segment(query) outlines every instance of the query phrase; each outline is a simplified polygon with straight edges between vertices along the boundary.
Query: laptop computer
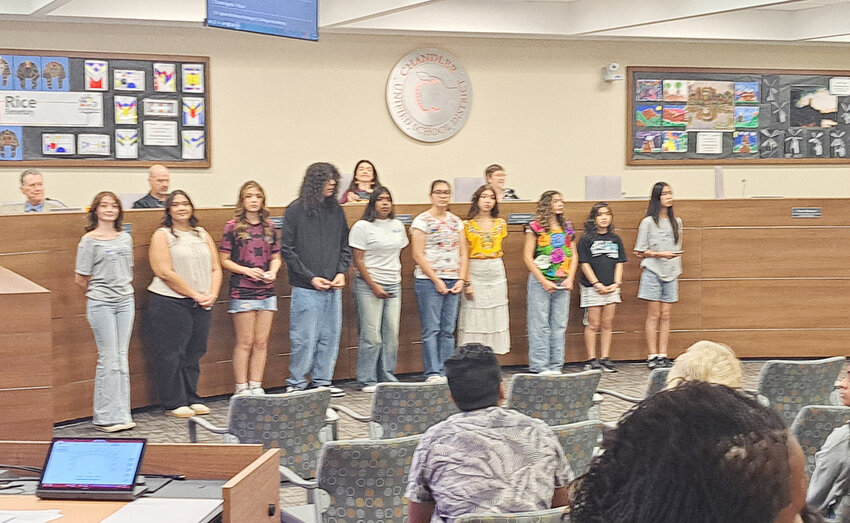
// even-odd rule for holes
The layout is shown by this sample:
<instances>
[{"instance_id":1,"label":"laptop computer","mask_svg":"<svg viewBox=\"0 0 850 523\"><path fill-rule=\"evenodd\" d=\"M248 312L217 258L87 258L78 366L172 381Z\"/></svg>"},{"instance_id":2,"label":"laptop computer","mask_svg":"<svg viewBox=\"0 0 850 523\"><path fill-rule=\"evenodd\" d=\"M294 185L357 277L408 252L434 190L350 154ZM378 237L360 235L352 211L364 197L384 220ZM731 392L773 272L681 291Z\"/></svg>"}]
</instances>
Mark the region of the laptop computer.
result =
<instances>
[{"instance_id":1,"label":"laptop computer","mask_svg":"<svg viewBox=\"0 0 850 523\"><path fill-rule=\"evenodd\" d=\"M145 438L53 438L46 457L36 494L39 498L48 499L104 500L119 501L129 501L134 499L148 488L136 485L146 443Z\"/></svg>"}]
</instances>

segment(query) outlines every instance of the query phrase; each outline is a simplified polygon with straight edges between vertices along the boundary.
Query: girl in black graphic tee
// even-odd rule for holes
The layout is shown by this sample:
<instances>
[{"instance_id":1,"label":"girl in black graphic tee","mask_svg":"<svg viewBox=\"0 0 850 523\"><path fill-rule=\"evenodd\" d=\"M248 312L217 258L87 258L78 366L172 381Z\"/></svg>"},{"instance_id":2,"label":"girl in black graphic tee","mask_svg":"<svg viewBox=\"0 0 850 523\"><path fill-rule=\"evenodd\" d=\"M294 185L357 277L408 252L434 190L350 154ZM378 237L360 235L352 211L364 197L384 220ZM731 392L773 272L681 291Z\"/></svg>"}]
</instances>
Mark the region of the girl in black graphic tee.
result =
<instances>
[{"instance_id":1,"label":"girl in black graphic tee","mask_svg":"<svg viewBox=\"0 0 850 523\"><path fill-rule=\"evenodd\" d=\"M625 249L619 236L614 233L613 216L609 205L605 202L600 202L593 205L585 225L584 233L578 244L579 263L581 268L581 307L587 310L587 325L584 332L584 336L588 359L585 365L586 370L602 370L606 372L617 372L609 357L612 334L612 327L616 304L621 302L620 291L623 275L623 265L626 261ZM597 333L599 333L601 358L596 359L596 343Z\"/></svg>"}]
</instances>

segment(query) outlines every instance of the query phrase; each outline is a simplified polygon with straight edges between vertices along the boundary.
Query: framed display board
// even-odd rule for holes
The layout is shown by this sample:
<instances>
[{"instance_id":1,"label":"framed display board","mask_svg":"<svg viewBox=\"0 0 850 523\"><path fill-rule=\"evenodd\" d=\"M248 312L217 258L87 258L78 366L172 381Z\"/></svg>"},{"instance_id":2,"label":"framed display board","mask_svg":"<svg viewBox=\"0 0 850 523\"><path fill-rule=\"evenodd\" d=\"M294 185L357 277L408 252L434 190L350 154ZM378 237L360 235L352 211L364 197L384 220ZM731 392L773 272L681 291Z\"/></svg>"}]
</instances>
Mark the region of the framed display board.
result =
<instances>
[{"instance_id":1,"label":"framed display board","mask_svg":"<svg viewBox=\"0 0 850 523\"><path fill-rule=\"evenodd\" d=\"M732 164L850 164L850 71L774 70L755 70L714 68L627 67L626 165Z\"/></svg>"},{"instance_id":2,"label":"framed display board","mask_svg":"<svg viewBox=\"0 0 850 523\"><path fill-rule=\"evenodd\" d=\"M0 49L0 166L84 166L89 167L148 166L158 163L173 167L209 168L211 164L209 57L175 56Z\"/></svg>"}]
</instances>

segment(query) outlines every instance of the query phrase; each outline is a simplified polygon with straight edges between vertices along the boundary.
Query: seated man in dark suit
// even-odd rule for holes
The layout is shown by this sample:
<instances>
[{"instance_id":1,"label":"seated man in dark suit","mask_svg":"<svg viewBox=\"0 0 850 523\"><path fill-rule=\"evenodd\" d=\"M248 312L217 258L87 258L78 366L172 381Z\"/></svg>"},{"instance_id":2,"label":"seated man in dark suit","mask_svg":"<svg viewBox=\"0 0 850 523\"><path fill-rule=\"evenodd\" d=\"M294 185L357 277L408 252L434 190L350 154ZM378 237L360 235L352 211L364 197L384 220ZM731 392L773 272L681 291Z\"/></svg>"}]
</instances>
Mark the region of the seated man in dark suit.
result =
<instances>
[{"instance_id":1,"label":"seated man in dark suit","mask_svg":"<svg viewBox=\"0 0 850 523\"><path fill-rule=\"evenodd\" d=\"M414 454L405 495L410 500L409 523L424 523L430 521L452 521L460 515L470 513L510 513L539 510L567 505L569 501L568 483L573 480L573 475L560 443L549 426L543 421L497 406L505 398L498 361L490 348L476 343L459 346L444 365L453 400L461 412L428 429L419 443Z\"/></svg>"},{"instance_id":2,"label":"seated man in dark suit","mask_svg":"<svg viewBox=\"0 0 850 523\"><path fill-rule=\"evenodd\" d=\"M166 199L168 195L170 176L168 169L162 165L157 164L149 167L149 176L148 180L151 189L148 194L133 203L133 209L156 208L163 208Z\"/></svg>"}]
</instances>

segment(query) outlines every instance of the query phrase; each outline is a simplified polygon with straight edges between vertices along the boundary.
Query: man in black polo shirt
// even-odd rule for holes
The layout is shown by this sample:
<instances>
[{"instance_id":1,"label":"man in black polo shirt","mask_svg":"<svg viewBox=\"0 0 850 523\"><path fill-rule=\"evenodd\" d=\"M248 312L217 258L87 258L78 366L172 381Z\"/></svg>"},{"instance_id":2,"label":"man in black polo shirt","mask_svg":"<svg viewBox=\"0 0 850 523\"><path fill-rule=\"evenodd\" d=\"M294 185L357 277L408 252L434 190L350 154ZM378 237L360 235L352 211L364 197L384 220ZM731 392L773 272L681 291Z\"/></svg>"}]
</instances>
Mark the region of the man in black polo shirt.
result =
<instances>
[{"instance_id":1,"label":"man in black polo shirt","mask_svg":"<svg viewBox=\"0 0 850 523\"><path fill-rule=\"evenodd\" d=\"M133 203L133 209L156 208L163 208L168 192L170 179L170 175L167 167L157 164L150 167L148 181L151 188L150 192L146 195Z\"/></svg>"}]
</instances>

